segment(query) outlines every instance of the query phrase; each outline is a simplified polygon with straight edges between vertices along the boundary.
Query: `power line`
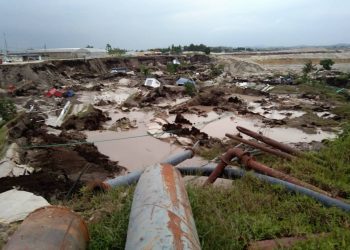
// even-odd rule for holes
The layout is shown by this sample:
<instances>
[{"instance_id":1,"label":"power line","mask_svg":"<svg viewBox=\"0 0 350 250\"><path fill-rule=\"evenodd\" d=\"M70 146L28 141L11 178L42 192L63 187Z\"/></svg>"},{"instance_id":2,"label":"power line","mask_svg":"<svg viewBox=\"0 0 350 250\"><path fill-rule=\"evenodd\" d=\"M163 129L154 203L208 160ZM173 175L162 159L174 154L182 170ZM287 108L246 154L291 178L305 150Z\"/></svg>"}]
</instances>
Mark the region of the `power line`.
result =
<instances>
[{"instance_id":1,"label":"power line","mask_svg":"<svg viewBox=\"0 0 350 250\"><path fill-rule=\"evenodd\" d=\"M165 131L151 135L150 134L146 134L134 136L118 138L101 140L91 141L80 141L64 143L49 144L37 145L33 145L23 146L22 148L26 149L35 148L41 148L60 147L69 146L85 144L101 143L102 142L116 141L132 139L145 137L149 136L154 137L153 135L161 135L168 133L172 134L175 132L182 131L180 130L174 130L170 131Z\"/></svg>"}]
</instances>

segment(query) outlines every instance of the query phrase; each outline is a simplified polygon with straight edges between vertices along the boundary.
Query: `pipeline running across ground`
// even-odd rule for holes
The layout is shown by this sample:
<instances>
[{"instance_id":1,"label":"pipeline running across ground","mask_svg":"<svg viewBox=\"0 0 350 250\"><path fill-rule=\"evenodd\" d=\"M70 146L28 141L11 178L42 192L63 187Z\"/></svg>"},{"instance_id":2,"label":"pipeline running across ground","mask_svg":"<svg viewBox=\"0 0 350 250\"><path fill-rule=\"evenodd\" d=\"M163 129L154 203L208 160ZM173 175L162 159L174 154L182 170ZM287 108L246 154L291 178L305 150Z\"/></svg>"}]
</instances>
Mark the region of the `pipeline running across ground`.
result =
<instances>
[{"instance_id":1,"label":"pipeline running across ground","mask_svg":"<svg viewBox=\"0 0 350 250\"><path fill-rule=\"evenodd\" d=\"M280 185L287 189L288 191L303 194L316 200L329 208L333 206L341 209L345 211L350 212L350 204L344 202L304 187L289 182L265 175L257 173L250 171L249 172L239 168L235 167L229 166L229 168L225 168L222 173L218 176L219 178L232 179L232 180L241 178L248 174L248 173L257 178L261 180L271 184ZM182 175L201 176L210 176L215 170L215 164L211 163L203 167L180 167L176 168L181 172Z\"/></svg>"}]
</instances>

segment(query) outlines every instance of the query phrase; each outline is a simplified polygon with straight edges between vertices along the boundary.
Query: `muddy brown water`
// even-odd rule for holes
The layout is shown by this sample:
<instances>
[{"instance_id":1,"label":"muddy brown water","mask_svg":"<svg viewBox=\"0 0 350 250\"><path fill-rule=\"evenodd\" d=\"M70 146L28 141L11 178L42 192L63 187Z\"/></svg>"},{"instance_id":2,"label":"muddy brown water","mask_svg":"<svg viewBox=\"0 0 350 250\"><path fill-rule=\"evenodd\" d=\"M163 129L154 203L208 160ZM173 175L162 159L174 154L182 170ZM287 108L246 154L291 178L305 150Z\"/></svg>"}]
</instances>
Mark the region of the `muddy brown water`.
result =
<instances>
[{"instance_id":1,"label":"muddy brown water","mask_svg":"<svg viewBox=\"0 0 350 250\"><path fill-rule=\"evenodd\" d=\"M208 117L199 116L192 114L184 114L184 117L192 122L195 127L208 134L209 136L224 139L226 133L230 133L234 134L239 133L235 126L241 126L257 132L261 132L263 134L281 142L291 143L321 141L324 139L331 139L336 137L335 133L319 130L314 134L308 134L299 129L287 127L277 127L271 128L262 123L261 120L254 117L237 115L229 112L219 115L214 111L207 113ZM167 120L172 123L176 116L172 116Z\"/></svg>"},{"instance_id":2,"label":"muddy brown water","mask_svg":"<svg viewBox=\"0 0 350 250\"><path fill-rule=\"evenodd\" d=\"M100 152L110 157L111 160L115 161L119 161L119 165L126 167L130 171L143 169L148 166L165 160L170 156L183 150L183 147L157 139L147 134L147 125L154 116L153 112L132 111L130 112L109 113L112 120L106 123L105 127L111 126L116 120L126 116L131 120L137 120L137 128L124 131L111 131L107 130L95 131L87 131L83 132L87 135L87 141L94 142ZM187 164L199 166L205 163L205 161L198 157L194 157L188 160L179 165L183 166Z\"/></svg>"}]
</instances>

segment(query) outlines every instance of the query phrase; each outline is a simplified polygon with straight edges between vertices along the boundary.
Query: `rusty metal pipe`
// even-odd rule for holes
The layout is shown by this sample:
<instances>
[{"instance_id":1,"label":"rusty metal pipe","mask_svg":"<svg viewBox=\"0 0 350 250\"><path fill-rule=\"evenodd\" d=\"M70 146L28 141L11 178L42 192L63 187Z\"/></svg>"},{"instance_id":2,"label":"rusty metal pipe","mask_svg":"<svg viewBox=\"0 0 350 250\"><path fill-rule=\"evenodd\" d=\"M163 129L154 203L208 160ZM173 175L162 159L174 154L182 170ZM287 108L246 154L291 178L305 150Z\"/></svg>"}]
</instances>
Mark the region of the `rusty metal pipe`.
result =
<instances>
[{"instance_id":1,"label":"rusty metal pipe","mask_svg":"<svg viewBox=\"0 0 350 250\"><path fill-rule=\"evenodd\" d=\"M225 167L229 164L230 160L235 156L241 160L242 164L249 168L257 171L264 174L299 185L329 196L331 196L331 194L325 191L305 182L274 169L267 166L254 160L252 156L248 152L244 152L241 148L232 148L227 151L221 158L221 162L217 166L215 170L208 178L205 183L206 185L214 182L223 171Z\"/></svg>"},{"instance_id":2,"label":"rusty metal pipe","mask_svg":"<svg viewBox=\"0 0 350 250\"><path fill-rule=\"evenodd\" d=\"M85 223L81 217L73 212L68 208L56 206L49 206L40 208L29 214L8 242L4 248L6 250L29 249L51 249L55 250L70 249L86 249L89 239L88 229Z\"/></svg>"},{"instance_id":3,"label":"rusty metal pipe","mask_svg":"<svg viewBox=\"0 0 350 250\"><path fill-rule=\"evenodd\" d=\"M333 198L323 194L295 184L269 176L253 172L252 171L251 175L261 180L274 185L280 185L287 189L288 191L305 195L314 199L328 207L336 207L348 212L350 212L350 204L344 202L338 199ZM211 163L203 167L185 167L177 168L181 173L183 175L196 175L209 176L215 169L215 164ZM248 172L242 169L235 167L237 168L225 168L219 177L227 179L237 179L245 176Z\"/></svg>"},{"instance_id":4,"label":"rusty metal pipe","mask_svg":"<svg viewBox=\"0 0 350 250\"><path fill-rule=\"evenodd\" d=\"M236 148L235 150L236 156L240 158L241 162L247 167L261 173L283 180L287 181L291 183L305 187L318 192L326 195L331 196L331 194L323 190L308 183L302 181L296 178L279 171L269 167L259 162L255 161L253 157L248 153L244 152L242 149Z\"/></svg>"},{"instance_id":5,"label":"rusty metal pipe","mask_svg":"<svg viewBox=\"0 0 350 250\"><path fill-rule=\"evenodd\" d=\"M155 164L157 165L147 167L137 184L133 199L130 216L126 243L125 250L144 249L200 249L200 244L184 182L181 175L178 170L171 165L167 164Z\"/></svg>"},{"instance_id":6,"label":"rusty metal pipe","mask_svg":"<svg viewBox=\"0 0 350 250\"><path fill-rule=\"evenodd\" d=\"M221 156L221 160L219 164L217 165L215 169L208 178L205 183L205 185L207 185L215 182L215 181L221 174L225 168L229 163L233 157L237 156L236 153L235 149L238 149L236 148L232 149L229 149L225 154Z\"/></svg>"},{"instance_id":7,"label":"rusty metal pipe","mask_svg":"<svg viewBox=\"0 0 350 250\"><path fill-rule=\"evenodd\" d=\"M230 134L224 134L231 139L238 141L253 147L261 150L268 153L284 158L289 160L293 160L294 158L293 156L287 153L275 150L267 147L258 143L251 141L246 140L237 136Z\"/></svg>"},{"instance_id":8,"label":"rusty metal pipe","mask_svg":"<svg viewBox=\"0 0 350 250\"><path fill-rule=\"evenodd\" d=\"M279 142L268 137L267 137L255 132L240 126L238 126L236 127L239 132L243 133L252 137L269 145L281 150L281 151L294 155L301 155L301 152L285 144Z\"/></svg>"}]
</instances>

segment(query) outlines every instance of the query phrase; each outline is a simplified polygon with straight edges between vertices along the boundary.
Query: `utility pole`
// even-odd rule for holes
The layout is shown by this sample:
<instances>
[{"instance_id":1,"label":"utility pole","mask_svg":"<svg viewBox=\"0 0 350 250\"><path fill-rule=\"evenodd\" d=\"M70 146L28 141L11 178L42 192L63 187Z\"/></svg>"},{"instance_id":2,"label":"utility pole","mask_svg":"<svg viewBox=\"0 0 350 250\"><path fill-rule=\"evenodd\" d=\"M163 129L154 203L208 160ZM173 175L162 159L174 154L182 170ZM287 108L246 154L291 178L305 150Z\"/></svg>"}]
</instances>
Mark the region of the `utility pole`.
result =
<instances>
[{"instance_id":1,"label":"utility pole","mask_svg":"<svg viewBox=\"0 0 350 250\"><path fill-rule=\"evenodd\" d=\"M6 35L7 34L3 33L4 39L5 50L4 55L4 61L7 62L8 60L7 55L8 57L8 48L7 44Z\"/></svg>"}]
</instances>

